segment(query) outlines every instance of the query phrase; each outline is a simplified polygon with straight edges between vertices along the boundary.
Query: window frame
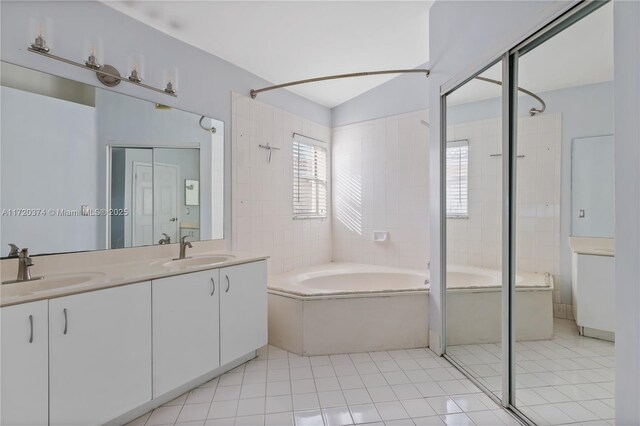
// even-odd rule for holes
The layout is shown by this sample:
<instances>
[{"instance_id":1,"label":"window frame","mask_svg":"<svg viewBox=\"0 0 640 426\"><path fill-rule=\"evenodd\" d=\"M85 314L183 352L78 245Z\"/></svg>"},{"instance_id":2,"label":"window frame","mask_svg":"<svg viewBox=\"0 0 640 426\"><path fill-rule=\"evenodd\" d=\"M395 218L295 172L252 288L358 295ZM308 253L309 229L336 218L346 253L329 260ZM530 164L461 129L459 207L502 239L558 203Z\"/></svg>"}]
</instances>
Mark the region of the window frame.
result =
<instances>
[{"instance_id":1,"label":"window frame","mask_svg":"<svg viewBox=\"0 0 640 426\"><path fill-rule=\"evenodd\" d=\"M449 199L450 191L446 190L445 193L445 213L447 219L469 219L469 167L470 163L469 158L469 139L460 139L446 142L444 159L445 157L445 188L448 189L447 150L455 148L466 148L466 174L463 176L461 172L459 175L459 185L458 194L461 194L462 182L463 177L466 184L466 190L464 206L464 212L456 213L449 213ZM461 159L462 155L459 156Z\"/></svg>"},{"instance_id":2,"label":"window frame","mask_svg":"<svg viewBox=\"0 0 640 426\"><path fill-rule=\"evenodd\" d=\"M328 217L329 203L329 153L328 144L323 141L305 136L298 133L293 133L292 138L292 207L292 218L295 220L318 219L325 219ZM316 208L315 212L303 213L296 213L296 187L299 187L298 183L300 179L299 169L296 165L296 144L300 144L309 146L324 152L324 180L318 177L314 178L302 178L305 180L320 186L324 187L324 213L320 208L320 204L319 191L316 195ZM315 166L316 174L319 168Z\"/></svg>"}]
</instances>

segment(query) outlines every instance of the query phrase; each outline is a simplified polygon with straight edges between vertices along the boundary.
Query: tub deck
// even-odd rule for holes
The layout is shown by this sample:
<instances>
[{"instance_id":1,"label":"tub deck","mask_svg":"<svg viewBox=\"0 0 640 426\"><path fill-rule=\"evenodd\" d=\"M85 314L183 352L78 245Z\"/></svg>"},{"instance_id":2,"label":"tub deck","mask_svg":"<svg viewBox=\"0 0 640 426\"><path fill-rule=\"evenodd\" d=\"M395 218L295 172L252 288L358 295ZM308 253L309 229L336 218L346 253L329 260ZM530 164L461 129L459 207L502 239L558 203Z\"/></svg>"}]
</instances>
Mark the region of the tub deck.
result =
<instances>
[{"instance_id":1,"label":"tub deck","mask_svg":"<svg viewBox=\"0 0 640 426\"><path fill-rule=\"evenodd\" d=\"M427 271L348 263L327 263L269 277L269 340L271 344L301 355L317 355L424 347L428 347L429 275ZM449 272L449 288L447 292L447 341L448 345L499 342L501 337L501 276L499 271L465 266L451 266ZM524 273L517 276L516 297L518 309L516 321L519 340L535 340L548 339L552 334L552 301L553 279L549 274Z\"/></svg>"}]
</instances>

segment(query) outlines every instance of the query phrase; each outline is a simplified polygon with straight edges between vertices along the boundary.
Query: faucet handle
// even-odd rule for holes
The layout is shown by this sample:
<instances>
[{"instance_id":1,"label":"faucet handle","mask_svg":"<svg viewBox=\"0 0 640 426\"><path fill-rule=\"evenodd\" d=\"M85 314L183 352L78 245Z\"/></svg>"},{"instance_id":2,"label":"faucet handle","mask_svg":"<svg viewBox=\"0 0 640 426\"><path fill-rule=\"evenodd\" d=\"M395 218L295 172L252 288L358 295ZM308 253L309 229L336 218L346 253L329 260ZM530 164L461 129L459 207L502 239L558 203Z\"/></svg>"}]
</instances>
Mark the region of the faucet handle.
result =
<instances>
[{"instance_id":1,"label":"faucet handle","mask_svg":"<svg viewBox=\"0 0 640 426\"><path fill-rule=\"evenodd\" d=\"M19 255L20 250L18 246L12 243L7 244L10 246L10 251L8 255L8 257L18 257Z\"/></svg>"},{"instance_id":2,"label":"faucet handle","mask_svg":"<svg viewBox=\"0 0 640 426\"><path fill-rule=\"evenodd\" d=\"M28 248L24 248L20 251L19 255L19 259L23 262L25 266L32 266L33 262L31 258L29 257L28 252Z\"/></svg>"}]
</instances>

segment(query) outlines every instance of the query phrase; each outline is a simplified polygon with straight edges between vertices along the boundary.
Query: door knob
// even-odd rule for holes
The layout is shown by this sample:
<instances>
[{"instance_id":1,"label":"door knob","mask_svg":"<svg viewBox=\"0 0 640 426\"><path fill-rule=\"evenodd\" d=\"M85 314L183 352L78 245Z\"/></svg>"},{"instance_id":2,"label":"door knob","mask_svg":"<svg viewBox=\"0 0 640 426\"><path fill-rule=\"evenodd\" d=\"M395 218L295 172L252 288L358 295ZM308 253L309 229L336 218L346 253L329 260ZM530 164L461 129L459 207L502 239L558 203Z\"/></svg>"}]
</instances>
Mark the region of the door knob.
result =
<instances>
[{"instance_id":1,"label":"door knob","mask_svg":"<svg viewBox=\"0 0 640 426\"><path fill-rule=\"evenodd\" d=\"M178 218L174 217L169 220L172 222L174 222L178 220L176 219Z\"/></svg>"}]
</instances>

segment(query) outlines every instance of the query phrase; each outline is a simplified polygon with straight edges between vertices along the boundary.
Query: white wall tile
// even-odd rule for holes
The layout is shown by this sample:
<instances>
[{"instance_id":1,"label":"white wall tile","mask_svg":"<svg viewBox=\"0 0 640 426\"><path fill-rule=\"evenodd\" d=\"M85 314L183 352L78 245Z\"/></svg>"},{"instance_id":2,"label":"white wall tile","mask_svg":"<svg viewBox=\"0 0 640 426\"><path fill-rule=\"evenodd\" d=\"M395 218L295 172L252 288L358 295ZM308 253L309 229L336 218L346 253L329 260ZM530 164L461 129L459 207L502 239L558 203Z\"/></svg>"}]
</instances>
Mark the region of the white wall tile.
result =
<instances>
[{"instance_id":1,"label":"white wall tile","mask_svg":"<svg viewBox=\"0 0 640 426\"><path fill-rule=\"evenodd\" d=\"M333 261L355 262L425 269L429 258L428 205L428 129L419 121L429 119L426 111L411 113L335 128L332 137L334 209L333 214ZM376 244L372 240L374 231L385 231L389 233L388 241Z\"/></svg>"},{"instance_id":2,"label":"white wall tile","mask_svg":"<svg viewBox=\"0 0 640 426\"><path fill-rule=\"evenodd\" d=\"M271 273L278 273L313 264L331 261L331 213L325 220L292 220L292 144L291 137L294 132L325 141L329 144L329 152L331 152L331 129L239 94L232 93L232 187L233 248L244 254L270 255L269 266ZM257 146L268 142L281 150L273 152L272 163L267 163L267 152Z\"/></svg>"},{"instance_id":3,"label":"white wall tile","mask_svg":"<svg viewBox=\"0 0 640 426\"><path fill-rule=\"evenodd\" d=\"M559 273L559 238L560 169L561 114L546 114L542 116L519 118L518 154L525 156L518 160L517 193L517 268L522 271ZM448 126L449 139L469 139L469 217L465 219L447 219L448 244L447 253L451 262L491 268L497 268L501 262L501 157L489 157L501 153L499 139L501 119L491 119Z\"/></svg>"}]
</instances>

